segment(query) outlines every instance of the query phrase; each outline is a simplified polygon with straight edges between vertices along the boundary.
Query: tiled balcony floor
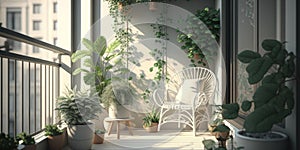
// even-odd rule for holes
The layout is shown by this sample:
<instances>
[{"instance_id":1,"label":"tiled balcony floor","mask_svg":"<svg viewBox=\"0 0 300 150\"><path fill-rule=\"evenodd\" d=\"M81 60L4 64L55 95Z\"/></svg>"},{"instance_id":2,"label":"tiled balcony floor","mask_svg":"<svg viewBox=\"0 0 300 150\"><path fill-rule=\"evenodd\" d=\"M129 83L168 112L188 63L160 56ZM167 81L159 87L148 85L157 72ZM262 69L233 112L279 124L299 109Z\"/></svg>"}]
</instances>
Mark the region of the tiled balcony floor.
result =
<instances>
[{"instance_id":1,"label":"tiled balcony floor","mask_svg":"<svg viewBox=\"0 0 300 150\"><path fill-rule=\"evenodd\" d=\"M128 150L135 149L154 150L158 149L167 150L188 149L192 149L203 150L204 148L202 141L204 139L215 139L215 137L211 136L209 132L198 132L196 137L192 135L194 134L190 131L180 131L182 132L171 130L162 130L156 133L148 133L142 129L134 129L133 132L133 136L129 135L128 131L126 130L121 131L120 138L118 141L117 136L114 132L110 135L105 134L105 140L103 144L94 144L92 149L99 150Z\"/></svg>"}]
</instances>

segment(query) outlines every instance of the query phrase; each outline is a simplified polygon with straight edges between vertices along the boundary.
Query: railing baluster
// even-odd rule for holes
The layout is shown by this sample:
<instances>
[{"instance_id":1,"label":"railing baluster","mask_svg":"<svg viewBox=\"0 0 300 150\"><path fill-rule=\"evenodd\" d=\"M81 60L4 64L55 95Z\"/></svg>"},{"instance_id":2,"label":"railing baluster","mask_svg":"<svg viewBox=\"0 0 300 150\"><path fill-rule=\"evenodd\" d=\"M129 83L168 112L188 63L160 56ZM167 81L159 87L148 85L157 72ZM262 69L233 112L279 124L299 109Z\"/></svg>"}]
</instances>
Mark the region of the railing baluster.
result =
<instances>
[{"instance_id":1,"label":"railing baluster","mask_svg":"<svg viewBox=\"0 0 300 150\"><path fill-rule=\"evenodd\" d=\"M21 107L22 114L22 132L24 132L24 124L25 126L24 121L24 61L22 61L22 67L21 72L22 70L22 76L21 80L22 84L22 106L21 104L22 108Z\"/></svg>"},{"instance_id":2,"label":"railing baluster","mask_svg":"<svg viewBox=\"0 0 300 150\"><path fill-rule=\"evenodd\" d=\"M14 87L15 85L14 89L15 87L14 92L14 136L16 136L17 132L17 60L14 60L14 80L15 78Z\"/></svg>"},{"instance_id":3,"label":"railing baluster","mask_svg":"<svg viewBox=\"0 0 300 150\"><path fill-rule=\"evenodd\" d=\"M1 85L0 97L1 103L0 101L1 105L1 109L0 107L1 111L0 114L1 112L1 119L2 117L1 121L1 125L0 123L1 127L1 131L3 131L3 59L1 56L0 60L1 58L1 69L0 67L1 71L1 75L0 73L1 77L0 81Z\"/></svg>"},{"instance_id":4,"label":"railing baluster","mask_svg":"<svg viewBox=\"0 0 300 150\"><path fill-rule=\"evenodd\" d=\"M44 109L45 113L44 124L45 126L47 124L46 119L47 121L47 114L46 110L48 109L46 109L47 103L47 93L46 84L47 86L46 79L47 77L46 76L47 72L46 74L46 65L43 67L45 67L44 70L45 81L44 79L45 83L44 81L45 85L44 84L45 89L45 104Z\"/></svg>"},{"instance_id":5,"label":"railing baluster","mask_svg":"<svg viewBox=\"0 0 300 150\"><path fill-rule=\"evenodd\" d=\"M42 72L43 68L42 70L42 64L40 64L40 128L42 128L43 119L42 116L43 112L42 114L43 111L42 110L43 106L42 108L42 93L43 95L42 90L42 84L43 86L42 81L43 81L42 78Z\"/></svg>"},{"instance_id":6,"label":"railing baluster","mask_svg":"<svg viewBox=\"0 0 300 150\"><path fill-rule=\"evenodd\" d=\"M31 129L30 125L31 119L31 106L30 108L31 100L31 89L30 88L31 82L30 78L31 80L31 64L32 63L28 62L29 63L28 72L28 78L29 78L28 82L29 80L28 84L29 82L28 87L29 93L28 91L29 95L29 99L27 100L29 100L28 105L29 110L28 112L29 116L28 114L29 118L28 124L29 128L29 133L31 133Z\"/></svg>"},{"instance_id":7,"label":"railing baluster","mask_svg":"<svg viewBox=\"0 0 300 150\"><path fill-rule=\"evenodd\" d=\"M36 107L36 100L37 102L36 95L36 63L34 63L34 117L35 131L37 131L36 115L37 110Z\"/></svg>"},{"instance_id":8,"label":"railing baluster","mask_svg":"<svg viewBox=\"0 0 300 150\"><path fill-rule=\"evenodd\" d=\"M12 136L10 132L10 81L9 83L10 77L10 67L9 62L10 64L10 59L8 59L7 62L7 69L8 67L7 76L7 83L8 81L7 88L7 101L8 99L7 104L8 107L7 108L8 112L7 115L8 113L7 117L8 121L7 119L8 131L6 132L8 132L10 136Z\"/></svg>"},{"instance_id":9,"label":"railing baluster","mask_svg":"<svg viewBox=\"0 0 300 150\"><path fill-rule=\"evenodd\" d=\"M51 107L50 103L51 97L50 98L51 93L50 95L51 90L50 92L51 87L50 89L50 82L51 84L50 79L50 66L48 66L48 105L49 103L48 108L48 124L50 124L51 117L50 114L50 107Z\"/></svg>"}]
</instances>

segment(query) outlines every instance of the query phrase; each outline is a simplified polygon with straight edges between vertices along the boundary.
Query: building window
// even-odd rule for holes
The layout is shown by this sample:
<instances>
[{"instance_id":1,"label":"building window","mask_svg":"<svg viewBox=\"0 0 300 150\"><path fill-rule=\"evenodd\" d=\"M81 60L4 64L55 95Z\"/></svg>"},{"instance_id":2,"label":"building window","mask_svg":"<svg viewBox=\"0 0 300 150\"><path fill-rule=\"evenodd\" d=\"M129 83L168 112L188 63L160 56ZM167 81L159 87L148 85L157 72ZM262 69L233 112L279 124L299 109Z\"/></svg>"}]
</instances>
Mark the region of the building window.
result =
<instances>
[{"instance_id":1,"label":"building window","mask_svg":"<svg viewBox=\"0 0 300 150\"><path fill-rule=\"evenodd\" d=\"M53 5L53 13L57 13L57 2L54 2Z\"/></svg>"},{"instance_id":2,"label":"building window","mask_svg":"<svg viewBox=\"0 0 300 150\"><path fill-rule=\"evenodd\" d=\"M33 21L33 30L40 30L40 27L41 21Z\"/></svg>"},{"instance_id":3,"label":"building window","mask_svg":"<svg viewBox=\"0 0 300 150\"><path fill-rule=\"evenodd\" d=\"M41 12L41 4L33 4L33 14L40 14Z\"/></svg>"},{"instance_id":4,"label":"building window","mask_svg":"<svg viewBox=\"0 0 300 150\"><path fill-rule=\"evenodd\" d=\"M57 20L54 20L53 25L53 30L57 30Z\"/></svg>"},{"instance_id":5,"label":"building window","mask_svg":"<svg viewBox=\"0 0 300 150\"><path fill-rule=\"evenodd\" d=\"M54 38L53 39L53 45L57 46L57 37L56 37Z\"/></svg>"},{"instance_id":6,"label":"building window","mask_svg":"<svg viewBox=\"0 0 300 150\"><path fill-rule=\"evenodd\" d=\"M7 8L6 17L7 18L6 23L6 27L9 29L19 32L21 31L21 8ZM13 50L20 50L21 48L21 43L17 41L9 40L9 44Z\"/></svg>"}]
</instances>

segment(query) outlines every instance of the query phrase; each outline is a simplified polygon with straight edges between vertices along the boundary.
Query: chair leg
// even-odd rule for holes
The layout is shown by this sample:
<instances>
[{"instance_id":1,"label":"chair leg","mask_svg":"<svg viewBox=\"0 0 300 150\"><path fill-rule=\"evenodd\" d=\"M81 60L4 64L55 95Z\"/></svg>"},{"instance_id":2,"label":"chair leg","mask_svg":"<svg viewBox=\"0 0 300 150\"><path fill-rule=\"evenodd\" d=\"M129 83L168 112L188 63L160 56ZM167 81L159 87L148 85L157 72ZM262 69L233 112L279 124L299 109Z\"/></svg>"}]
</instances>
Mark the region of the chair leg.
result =
<instances>
[{"instance_id":1,"label":"chair leg","mask_svg":"<svg viewBox=\"0 0 300 150\"><path fill-rule=\"evenodd\" d=\"M163 112L163 108L161 108L159 122L158 127L158 131L160 131L160 129L162 121Z\"/></svg>"},{"instance_id":2,"label":"chair leg","mask_svg":"<svg viewBox=\"0 0 300 150\"><path fill-rule=\"evenodd\" d=\"M192 117L193 125L193 133L195 137L196 135L196 127L197 129L196 121L195 112L196 111L192 110L192 114L193 118Z\"/></svg>"},{"instance_id":3,"label":"chair leg","mask_svg":"<svg viewBox=\"0 0 300 150\"><path fill-rule=\"evenodd\" d=\"M178 113L178 128L180 128L181 122L180 123L181 119L181 110L179 108Z\"/></svg>"}]
</instances>

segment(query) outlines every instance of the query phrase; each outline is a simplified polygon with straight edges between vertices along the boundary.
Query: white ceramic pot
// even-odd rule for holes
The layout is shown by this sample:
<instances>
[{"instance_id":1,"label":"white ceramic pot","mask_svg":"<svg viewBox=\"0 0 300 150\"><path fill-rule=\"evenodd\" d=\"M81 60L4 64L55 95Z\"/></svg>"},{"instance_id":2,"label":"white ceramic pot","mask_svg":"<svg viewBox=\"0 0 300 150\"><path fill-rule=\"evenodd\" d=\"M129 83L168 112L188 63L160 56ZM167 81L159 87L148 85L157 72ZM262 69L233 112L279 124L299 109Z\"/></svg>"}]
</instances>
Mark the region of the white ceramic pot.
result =
<instances>
[{"instance_id":1,"label":"white ceramic pot","mask_svg":"<svg viewBox=\"0 0 300 150\"><path fill-rule=\"evenodd\" d=\"M90 122L86 125L69 125L67 129L68 137L68 143L72 150L86 150L91 149L93 141L93 137L95 128L95 124Z\"/></svg>"},{"instance_id":2,"label":"white ceramic pot","mask_svg":"<svg viewBox=\"0 0 300 150\"><path fill-rule=\"evenodd\" d=\"M288 144L288 137L287 135L283 133L277 132L272 131L271 133L275 135L276 135L277 138L262 139L258 138L250 137L239 134L243 131L239 131L235 134L235 138L236 144L238 147L244 147L244 149L242 150L287 150L289 145Z\"/></svg>"}]
</instances>

